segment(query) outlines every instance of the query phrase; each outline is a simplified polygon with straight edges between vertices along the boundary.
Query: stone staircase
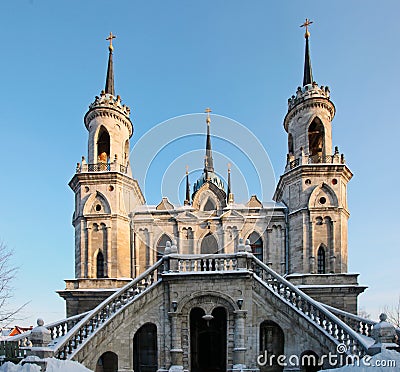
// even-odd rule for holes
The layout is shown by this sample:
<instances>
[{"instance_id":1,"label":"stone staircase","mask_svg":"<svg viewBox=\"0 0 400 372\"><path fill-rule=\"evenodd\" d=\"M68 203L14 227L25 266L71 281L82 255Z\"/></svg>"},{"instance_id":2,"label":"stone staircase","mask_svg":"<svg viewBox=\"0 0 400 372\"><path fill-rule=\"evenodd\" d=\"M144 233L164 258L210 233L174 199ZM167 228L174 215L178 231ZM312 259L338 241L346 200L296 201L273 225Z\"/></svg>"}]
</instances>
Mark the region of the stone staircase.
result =
<instances>
[{"instance_id":1,"label":"stone staircase","mask_svg":"<svg viewBox=\"0 0 400 372\"><path fill-rule=\"evenodd\" d=\"M170 277L174 275L197 275L203 276L219 274L245 273L252 276L254 282L253 287L257 294L264 297L272 298L281 305L289 307L303 322L307 322L314 332L326 338L336 346L342 345L344 352L348 355L355 355L361 357L367 353L370 342L366 337L370 337L375 322L373 322L325 305L314 300L251 254L247 252L240 252L233 254L195 255L187 255L171 254L165 256L149 269L112 295L94 309L86 313L47 325L51 333L52 342L47 346L53 351L55 357L59 359L73 359L82 348L89 343L91 339L125 309L140 299L146 299L146 295L163 281L163 276ZM18 342L25 346L28 334L19 336Z\"/></svg>"}]
</instances>

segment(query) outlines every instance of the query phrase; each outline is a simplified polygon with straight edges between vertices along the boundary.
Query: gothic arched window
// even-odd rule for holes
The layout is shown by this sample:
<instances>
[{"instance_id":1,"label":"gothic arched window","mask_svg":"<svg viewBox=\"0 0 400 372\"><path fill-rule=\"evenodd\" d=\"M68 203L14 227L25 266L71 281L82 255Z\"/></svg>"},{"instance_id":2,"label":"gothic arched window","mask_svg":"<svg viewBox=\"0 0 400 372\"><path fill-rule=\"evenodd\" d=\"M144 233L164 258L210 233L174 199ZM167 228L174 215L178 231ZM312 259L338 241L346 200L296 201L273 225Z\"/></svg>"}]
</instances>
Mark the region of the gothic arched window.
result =
<instances>
[{"instance_id":1,"label":"gothic arched window","mask_svg":"<svg viewBox=\"0 0 400 372\"><path fill-rule=\"evenodd\" d=\"M101 251L99 251L97 255L96 262L96 277L99 278L103 278L105 277L104 268L104 257Z\"/></svg>"},{"instance_id":2,"label":"gothic arched window","mask_svg":"<svg viewBox=\"0 0 400 372\"><path fill-rule=\"evenodd\" d=\"M288 138L288 152L289 154L293 154L294 152L293 137L291 133L289 133Z\"/></svg>"},{"instance_id":3,"label":"gothic arched window","mask_svg":"<svg viewBox=\"0 0 400 372\"><path fill-rule=\"evenodd\" d=\"M209 232L203 239L201 243L201 254L214 254L218 253L218 243L215 237L210 233Z\"/></svg>"},{"instance_id":4,"label":"gothic arched window","mask_svg":"<svg viewBox=\"0 0 400 372\"><path fill-rule=\"evenodd\" d=\"M261 261L263 261L263 242L260 236L257 232L253 232L249 235L248 239L250 240L250 245L254 256Z\"/></svg>"},{"instance_id":5,"label":"gothic arched window","mask_svg":"<svg viewBox=\"0 0 400 372\"><path fill-rule=\"evenodd\" d=\"M216 207L212 199L210 198L208 198L208 199L205 205L204 204L204 209L202 210L207 211L213 211L217 208Z\"/></svg>"},{"instance_id":6,"label":"gothic arched window","mask_svg":"<svg viewBox=\"0 0 400 372\"><path fill-rule=\"evenodd\" d=\"M309 153L310 156L316 156L320 157L324 156L324 127L320 119L317 116L312 122L309 127L308 131ZM316 158L313 162L318 162ZM322 162L322 158L321 160L319 162Z\"/></svg>"},{"instance_id":7,"label":"gothic arched window","mask_svg":"<svg viewBox=\"0 0 400 372\"><path fill-rule=\"evenodd\" d=\"M324 246L320 246L318 250L317 257L317 270L318 274L325 274L326 272L326 258L325 249L322 247Z\"/></svg>"},{"instance_id":8,"label":"gothic arched window","mask_svg":"<svg viewBox=\"0 0 400 372\"><path fill-rule=\"evenodd\" d=\"M110 136L107 130L103 127L101 127L99 131L97 145L97 154L101 161L104 162L108 162L110 158Z\"/></svg>"},{"instance_id":9,"label":"gothic arched window","mask_svg":"<svg viewBox=\"0 0 400 372\"><path fill-rule=\"evenodd\" d=\"M163 234L158 241L156 249L157 253L157 261L161 259L164 254L165 249L167 241L171 241L171 239L168 235L164 234Z\"/></svg>"}]
</instances>

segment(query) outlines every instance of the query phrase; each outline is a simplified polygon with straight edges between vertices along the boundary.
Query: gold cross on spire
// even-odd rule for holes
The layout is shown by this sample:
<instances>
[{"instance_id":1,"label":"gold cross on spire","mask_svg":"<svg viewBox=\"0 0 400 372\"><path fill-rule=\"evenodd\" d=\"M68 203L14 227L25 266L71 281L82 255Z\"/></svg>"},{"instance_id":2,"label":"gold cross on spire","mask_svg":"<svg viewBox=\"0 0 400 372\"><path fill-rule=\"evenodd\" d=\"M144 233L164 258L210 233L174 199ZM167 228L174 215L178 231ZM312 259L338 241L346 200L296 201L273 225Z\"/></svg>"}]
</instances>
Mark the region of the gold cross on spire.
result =
<instances>
[{"instance_id":1,"label":"gold cross on spire","mask_svg":"<svg viewBox=\"0 0 400 372\"><path fill-rule=\"evenodd\" d=\"M208 125L211 121L210 116L210 113L213 111L209 108L206 108L205 111L206 114L207 112L207 117L206 121Z\"/></svg>"},{"instance_id":2,"label":"gold cross on spire","mask_svg":"<svg viewBox=\"0 0 400 372\"><path fill-rule=\"evenodd\" d=\"M188 175L189 171L189 167L190 166L186 165L186 175Z\"/></svg>"},{"instance_id":3,"label":"gold cross on spire","mask_svg":"<svg viewBox=\"0 0 400 372\"><path fill-rule=\"evenodd\" d=\"M312 21L307 18L306 18L305 22L301 25L299 26L301 27L305 27L305 38L307 38L311 35L310 34L308 30L308 27L314 22Z\"/></svg>"},{"instance_id":4,"label":"gold cross on spire","mask_svg":"<svg viewBox=\"0 0 400 372\"><path fill-rule=\"evenodd\" d=\"M111 33L113 32L110 32L109 36L105 39L110 42L109 47L109 51L112 52L113 50L114 49L112 44L112 40L116 38L116 36Z\"/></svg>"},{"instance_id":5,"label":"gold cross on spire","mask_svg":"<svg viewBox=\"0 0 400 372\"><path fill-rule=\"evenodd\" d=\"M228 163L227 165L228 169L228 173L232 172L231 171L231 163Z\"/></svg>"}]
</instances>

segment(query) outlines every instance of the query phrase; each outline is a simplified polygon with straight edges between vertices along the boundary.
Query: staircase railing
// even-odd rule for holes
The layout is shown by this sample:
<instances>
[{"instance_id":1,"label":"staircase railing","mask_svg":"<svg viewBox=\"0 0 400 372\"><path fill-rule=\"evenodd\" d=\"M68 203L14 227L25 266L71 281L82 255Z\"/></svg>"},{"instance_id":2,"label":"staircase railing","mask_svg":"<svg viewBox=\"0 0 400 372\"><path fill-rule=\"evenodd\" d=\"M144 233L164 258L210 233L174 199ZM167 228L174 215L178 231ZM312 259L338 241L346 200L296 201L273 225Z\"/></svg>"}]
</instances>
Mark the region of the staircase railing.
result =
<instances>
[{"instance_id":1,"label":"staircase railing","mask_svg":"<svg viewBox=\"0 0 400 372\"><path fill-rule=\"evenodd\" d=\"M0 355L4 356L4 360L20 360L27 356L27 351L33 345L29 339L30 333L31 335L31 330L30 330L23 333L10 337L3 341L0 341ZM79 321L89 313L87 312L74 316L58 321L47 324L45 326L51 333L52 340L59 337L64 336L67 332L70 329Z\"/></svg>"},{"instance_id":2,"label":"staircase railing","mask_svg":"<svg viewBox=\"0 0 400 372\"><path fill-rule=\"evenodd\" d=\"M337 345L341 344L345 345L347 354L362 356L366 354L369 346L362 336L347 325L318 302L314 300L278 274L258 259L252 256L252 269L255 277L270 290L282 300L298 312L302 313L306 318L329 336Z\"/></svg>"},{"instance_id":3,"label":"staircase railing","mask_svg":"<svg viewBox=\"0 0 400 372\"><path fill-rule=\"evenodd\" d=\"M160 259L156 264L149 268L149 269L116 292L90 312L62 337L53 341L49 346L53 348L54 356L59 359L64 359L71 358L80 346L103 325L107 322L118 312L123 308L130 304L142 294L147 291L161 281L161 273L163 266L163 259Z\"/></svg>"},{"instance_id":4,"label":"staircase railing","mask_svg":"<svg viewBox=\"0 0 400 372\"><path fill-rule=\"evenodd\" d=\"M320 304L334 314L351 327L356 332L365 336L372 338L372 332L373 328L378 322L365 318L359 316L325 304ZM400 328L396 326L395 330L398 338L397 342L400 346Z\"/></svg>"}]
</instances>

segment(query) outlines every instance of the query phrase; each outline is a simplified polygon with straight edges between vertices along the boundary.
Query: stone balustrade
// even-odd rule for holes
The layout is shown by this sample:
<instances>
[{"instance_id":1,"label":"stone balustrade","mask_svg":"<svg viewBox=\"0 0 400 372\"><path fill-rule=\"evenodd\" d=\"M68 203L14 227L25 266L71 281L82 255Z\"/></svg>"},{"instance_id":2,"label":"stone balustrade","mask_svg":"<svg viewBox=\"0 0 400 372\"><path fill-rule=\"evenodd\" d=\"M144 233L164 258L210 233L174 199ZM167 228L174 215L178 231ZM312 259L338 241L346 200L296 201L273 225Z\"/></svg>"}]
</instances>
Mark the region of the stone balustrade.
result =
<instances>
[{"instance_id":1,"label":"stone balustrade","mask_svg":"<svg viewBox=\"0 0 400 372\"><path fill-rule=\"evenodd\" d=\"M344 154L340 154L338 149L339 148L335 147L335 151L333 155L307 155L302 152L297 158L292 154L287 154L287 161L285 169L285 173L297 167L302 165L325 164L345 164Z\"/></svg>"}]
</instances>

